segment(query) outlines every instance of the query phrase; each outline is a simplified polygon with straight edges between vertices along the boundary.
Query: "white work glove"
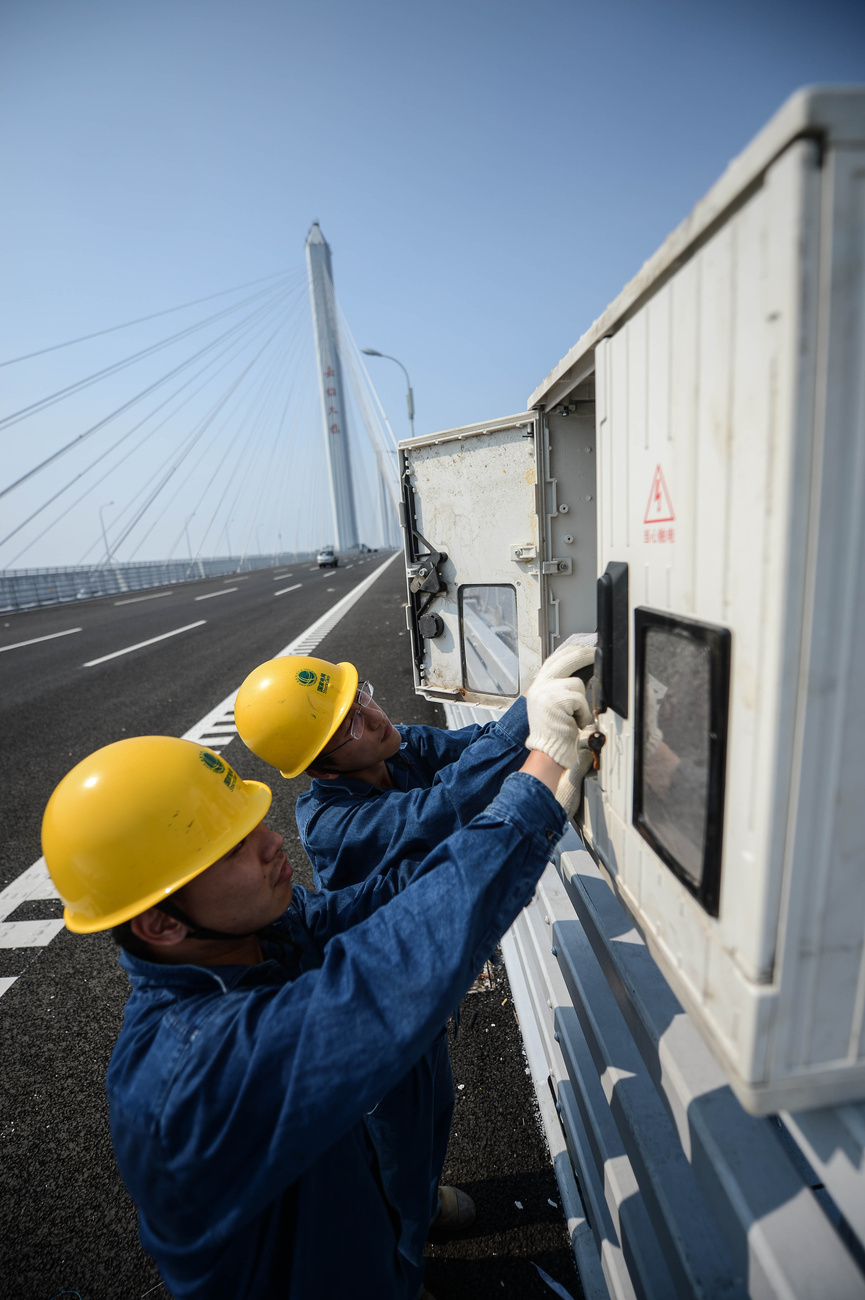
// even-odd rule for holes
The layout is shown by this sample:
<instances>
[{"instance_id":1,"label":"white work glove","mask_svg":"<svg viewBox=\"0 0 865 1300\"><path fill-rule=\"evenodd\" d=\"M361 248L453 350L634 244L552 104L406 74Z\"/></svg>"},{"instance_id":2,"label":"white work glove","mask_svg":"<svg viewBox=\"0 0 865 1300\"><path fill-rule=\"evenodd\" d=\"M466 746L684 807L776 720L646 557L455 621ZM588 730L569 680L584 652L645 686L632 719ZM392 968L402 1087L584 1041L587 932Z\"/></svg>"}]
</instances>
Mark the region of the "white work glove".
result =
<instances>
[{"instance_id":1,"label":"white work glove","mask_svg":"<svg viewBox=\"0 0 865 1300\"><path fill-rule=\"evenodd\" d=\"M588 745L588 738L595 732L595 723L590 723L579 730L576 762L563 774L557 787L555 797L570 818L574 817L581 803L584 777L593 769L594 756Z\"/></svg>"},{"instance_id":2,"label":"white work glove","mask_svg":"<svg viewBox=\"0 0 865 1300\"><path fill-rule=\"evenodd\" d=\"M568 678L578 671L594 663L595 647L572 643L569 639L557 648L542 664L535 681L550 680Z\"/></svg>"},{"instance_id":3,"label":"white work glove","mask_svg":"<svg viewBox=\"0 0 865 1300\"><path fill-rule=\"evenodd\" d=\"M578 758L579 729L592 722L592 713L586 699L585 688L581 680L570 676L545 678L540 673L527 692L527 707L529 723L529 733L526 743L528 749L541 751L565 768L571 768Z\"/></svg>"}]
</instances>

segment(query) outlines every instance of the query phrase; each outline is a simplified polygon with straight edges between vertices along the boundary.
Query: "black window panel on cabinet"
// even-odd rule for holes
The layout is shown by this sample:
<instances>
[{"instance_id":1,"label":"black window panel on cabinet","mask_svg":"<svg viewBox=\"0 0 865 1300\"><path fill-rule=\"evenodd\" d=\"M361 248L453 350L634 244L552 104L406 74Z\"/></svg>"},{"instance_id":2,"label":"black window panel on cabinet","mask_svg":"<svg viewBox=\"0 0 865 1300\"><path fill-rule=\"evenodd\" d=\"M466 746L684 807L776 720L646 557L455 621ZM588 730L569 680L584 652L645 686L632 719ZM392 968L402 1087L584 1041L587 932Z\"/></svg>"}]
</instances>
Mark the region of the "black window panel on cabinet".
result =
<instances>
[{"instance_id":1,"label":"black window panel on cabinet","mask_svg":"<svg viewBox=\"0 0 865 1300\"><path fill-rule=\"evenodd\" d=\"M712 915L717 915L719 906L730 666L730 634L727 629L639 607L634 612L636 717L633 823L663 861Z\"/></svg>"}]
</instances>

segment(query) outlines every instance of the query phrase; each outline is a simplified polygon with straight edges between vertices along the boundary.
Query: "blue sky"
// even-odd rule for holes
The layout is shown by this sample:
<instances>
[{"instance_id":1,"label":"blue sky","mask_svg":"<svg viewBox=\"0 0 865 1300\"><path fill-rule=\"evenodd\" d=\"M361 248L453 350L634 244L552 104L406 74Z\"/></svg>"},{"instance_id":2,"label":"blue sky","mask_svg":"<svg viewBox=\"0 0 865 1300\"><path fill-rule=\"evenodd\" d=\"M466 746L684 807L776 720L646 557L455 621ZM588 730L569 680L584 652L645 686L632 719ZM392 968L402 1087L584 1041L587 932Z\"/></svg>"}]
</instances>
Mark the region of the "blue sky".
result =
<instances>
[{"instance_id":1,"label":"blue sky","mask_svg":"<svg viewBox=\"0 0 865 1300\"><path fill-rule=\"evenodd\" d=\"M0 289L5 308L0 326L0 360L286 269L301 268L306 231L316 218L333 249L336 291L357 342L398 355L413 376L418 433L518 410L543 377L793 90L806 83L865 81L865 4L725 0L586 3L581 0L440 0L435 4L369 0L315 4L186 0L96 3L5 0L0 13ZM0 371L0 415L169 333L172 319ZM127 378L87 390L70 413L63 405L4 434L6 473L23 471L136 389ZM130 461L16 563L73 563L96 536L98 505L112 499L109 521L143 472ZM310 546L330 533L321 474L305 488L309 515L300 523L287 469L285 510ZM207 469L206 462L136 557L165 554ZM401 371L380 360L370 370L398 436L406 433ZM54 480L44 475L0 504L14 518L75 468L70 455ZM320 437L308 391L294 451Z\"/></svg>"}]
</instances>

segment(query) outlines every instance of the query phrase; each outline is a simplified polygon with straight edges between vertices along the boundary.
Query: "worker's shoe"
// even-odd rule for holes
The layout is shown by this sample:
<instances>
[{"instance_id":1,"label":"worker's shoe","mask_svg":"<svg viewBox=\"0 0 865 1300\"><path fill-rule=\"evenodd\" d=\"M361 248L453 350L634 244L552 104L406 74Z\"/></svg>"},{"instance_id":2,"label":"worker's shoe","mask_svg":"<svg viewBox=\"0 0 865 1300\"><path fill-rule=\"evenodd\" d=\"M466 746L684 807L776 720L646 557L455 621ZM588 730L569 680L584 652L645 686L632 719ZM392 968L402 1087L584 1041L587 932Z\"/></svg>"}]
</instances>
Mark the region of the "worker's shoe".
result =
<instances>
[{"instance_id":1,"label":"worker's shoe","mask_svg":"<svg viewBox=\"0 0 865 1300\"><path fill-rule=\"evenodd\" d=\"M431 1226L430 1232L434 1237L449 1236L463 1232L474 1223L476 1215L476 1207L471 1197L461 1189L449 1186L439 1186L438 1190L440 1209Z\"/></svg>"}]
</instances>

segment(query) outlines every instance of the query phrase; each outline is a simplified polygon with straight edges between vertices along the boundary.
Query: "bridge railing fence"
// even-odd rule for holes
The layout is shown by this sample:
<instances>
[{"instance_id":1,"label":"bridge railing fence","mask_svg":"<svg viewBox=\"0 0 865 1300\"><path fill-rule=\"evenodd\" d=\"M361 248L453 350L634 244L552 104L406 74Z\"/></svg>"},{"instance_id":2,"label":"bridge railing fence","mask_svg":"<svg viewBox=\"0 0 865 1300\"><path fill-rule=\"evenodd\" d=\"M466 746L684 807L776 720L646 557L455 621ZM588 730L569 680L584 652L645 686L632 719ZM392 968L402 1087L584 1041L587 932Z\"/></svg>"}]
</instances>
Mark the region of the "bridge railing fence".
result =
<instances>
[{"instance_id":1,"label":"bridge railing fence","mask_svg":"<svg viewBox=\"0 0 865 1300\"><path fill-rule=\"evenodd\" d=\"M313 557L311 552L284 552L277 554L201 558L193 560L161 561L10 570L0 571L0 612L16 611L79 600L122 594L181 583L303 562Z\"/></svg>"}]
</instances>

